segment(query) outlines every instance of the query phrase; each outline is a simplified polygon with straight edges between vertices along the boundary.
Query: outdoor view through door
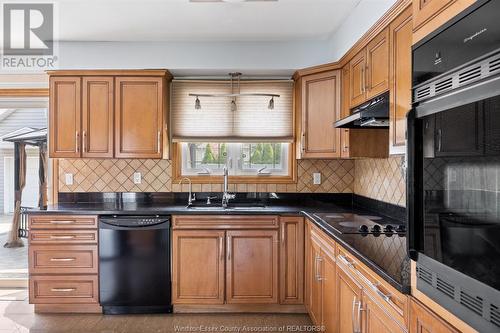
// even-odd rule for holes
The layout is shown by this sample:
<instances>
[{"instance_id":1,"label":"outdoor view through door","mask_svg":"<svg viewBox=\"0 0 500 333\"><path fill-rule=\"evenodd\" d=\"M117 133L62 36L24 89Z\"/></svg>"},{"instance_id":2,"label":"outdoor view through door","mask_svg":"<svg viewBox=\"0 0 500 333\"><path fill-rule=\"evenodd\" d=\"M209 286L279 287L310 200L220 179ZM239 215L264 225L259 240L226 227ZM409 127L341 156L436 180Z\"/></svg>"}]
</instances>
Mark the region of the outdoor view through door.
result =
<instances>
[{"instance_id":1,"label":"outdoor view through door","mask_svg":"<svg viewBox=\"0 0 500 333\"><path fill-rule=\"evenodd\" d=\"M13 216L16 206L16 202L21 196L20 207L37 207L39 203L39 186L40 152L39 145L42 141L46 145L46 139L47 115L47 108L2 108L0 112L0 285L6 280L26 279L28 263L27 240L20 240L25 246L3 247L10 241L9 236L12 226ZM19 152L23 149L19 149L16 155L16 147L25 147L25 174L24 187L20 186L19 178L22 173L19 161ZM30 132L36 134L36 141L29 137ZM23 194L18 194L21 187Z\"/></svg>"}]
</instances>

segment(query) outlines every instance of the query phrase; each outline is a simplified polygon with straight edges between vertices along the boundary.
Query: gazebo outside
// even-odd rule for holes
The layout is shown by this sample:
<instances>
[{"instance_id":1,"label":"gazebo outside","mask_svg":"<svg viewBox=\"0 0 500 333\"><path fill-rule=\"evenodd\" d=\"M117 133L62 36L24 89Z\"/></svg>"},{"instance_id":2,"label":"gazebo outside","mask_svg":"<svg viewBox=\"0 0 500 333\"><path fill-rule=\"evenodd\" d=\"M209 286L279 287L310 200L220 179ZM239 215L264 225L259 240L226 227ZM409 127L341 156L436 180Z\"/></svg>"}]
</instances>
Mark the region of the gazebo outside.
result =
<instances>
[{"instance_id":1,"label":"gazebo outside","mask_svg":"<svg viewBox=\"0 0 500 333\"><path fill-rule=\"evenodd\" d=\"M47 203L47 170L48 166L47 149L47 128L28 131L3 138L3 141L14 143L14 185L15 195L14 212L12 216L4 215L1 219L10 219L10 230L6 240L2 239L4 243L2 248L0 248L0 279L20 279L27 278L27 250L21 238L27 237L27 224L23 216L22 212L24 208L21 206L22 194L26 181L26 146L31 146L38 147L39 151L39 191L38 206L43 208ZM5 228L6 221L0 221Z\"/></svg>"}]
</instances>

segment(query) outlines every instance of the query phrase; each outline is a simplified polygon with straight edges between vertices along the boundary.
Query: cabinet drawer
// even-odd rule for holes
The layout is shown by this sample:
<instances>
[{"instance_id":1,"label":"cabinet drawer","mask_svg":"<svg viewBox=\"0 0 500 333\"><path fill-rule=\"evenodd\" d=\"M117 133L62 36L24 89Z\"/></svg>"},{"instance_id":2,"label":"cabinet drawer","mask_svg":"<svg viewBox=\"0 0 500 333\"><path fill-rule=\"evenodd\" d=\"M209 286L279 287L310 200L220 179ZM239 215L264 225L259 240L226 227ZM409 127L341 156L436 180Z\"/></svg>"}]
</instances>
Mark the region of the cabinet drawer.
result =
<instances>
[{"instance_id":1,"label":"cabinet drawer","mask_svg":"<svg viewBox=\"0 0 500 333\"><path fill-rule=\"evenodd\" d=\"M269 216L263 215L256 216L246 215L187 215L185 216L173 216L173 228L176 229L273 229L279 227L279 221L278 216L270 215Z\"/></svg>"},{"instance_id":2,"label":"cabinet drawer","mask_svg":"<svg viewBox=\"0 0 500 333\"><path fill-rule=\"evenodd\" d=\"M29 292L30 296L30 303L35 304L55 304L68 303L72 304L81 303L98 303L98 279L97 275L79 276L61 275L59 276L30 276L30 288Z\"/></svg>"},{"instance_id":3,"label":"cabinet drawer","mask_svg":"<svg viewBox=\"0 0 500 333\"><path fill-rule=\"evenodd\" d=\"M93 229L97 228L97 216L79 216L57 215L46 216L42 215L38 215L34 216L30 215L29 218L29 224L30 230L33 229Z\"/></svg>"},{"instance_id":4,"label":"cabinet drawer","mask_svg":"<svg viewBox=\"0 0 500 333\"><path fill-rule=\"evenodd\" d=\"M34 245L29 247L29 270L30 274L42 274L46 273L63 274L97 274L98 270L97 249L97 245L93 245L49 246Z\"/></svg>"},{"instance_id":5,"label":"cabinet drawer","mask_svg":"<svg viewBox=\"0 0 500 333\"><path fill-rule=\"evenodd\" d=\"M39 230L35 229L29 231L29 239L30 245L43 244L58 244L67 243L90 244L96 244L98 236L97 230Z\"/></svg>"}]
</instances>

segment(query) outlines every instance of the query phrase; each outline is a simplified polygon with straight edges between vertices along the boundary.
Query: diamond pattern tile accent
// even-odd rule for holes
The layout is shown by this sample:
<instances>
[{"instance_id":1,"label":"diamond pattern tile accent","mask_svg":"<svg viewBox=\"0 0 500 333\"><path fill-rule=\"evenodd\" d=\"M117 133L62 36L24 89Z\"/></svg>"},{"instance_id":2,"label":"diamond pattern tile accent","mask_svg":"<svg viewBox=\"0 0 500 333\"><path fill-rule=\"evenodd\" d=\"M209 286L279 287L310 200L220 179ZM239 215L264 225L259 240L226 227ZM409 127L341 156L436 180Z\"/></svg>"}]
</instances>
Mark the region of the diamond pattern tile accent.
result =
<instances>
[{"instance_id":1,"label":"diamond pattern tile accent","mask_svg":"<svg viewBox=\"0 0 500 333\"><path fill-rule=\"evenodd\" d=\"M360 159L355 161L354 193L371 198L402 206L406 206L406 183L402 171L402 161L401 157L391 157L386 159Z\"/></svg>"},{"instance_id":2,"label":"diamond pattern tile accent","mask_svg":"<svg viewBox=\"0 0 500 333\"><path fill-rule=\"evenodd\" d=\"M171 162L167 160L129 159L107 159L103 160L95 159L60 159L59 164L59 192L169 192L172 190L171 177L172 173ZM66 185L64 181L64 173L71 173L75 176L73 185ZM133 173L137 171L142 173L142 184L133 184Z\"/></svg>"},{"instance_id":3,"label":"diamond pattern tile accent","mask_svg":"<svg viewBox=\"0 0 500 333\"><path fill-rule=\"evenodd\" d=\"M137 159L60 159L59 166L59 192L171 192L188 191L187 185L172 184L172 172L171 161L167 160ZM312 193L353 193L354 173L354 160L299 160L297 165L298 179L297 184L231 184L230 191L243 192L289 192ZM207 192L211 191L216 192L221 191L221 184L202 184L192 190ZM68 187L64 182L64 173L72 173L74 177L74 184ZM322 176L322 185L313 185L312 181L314 172L320 172ZM132 180L135 171L142 173L142 184L134 184Z\"/></svg>"}]
</instances>

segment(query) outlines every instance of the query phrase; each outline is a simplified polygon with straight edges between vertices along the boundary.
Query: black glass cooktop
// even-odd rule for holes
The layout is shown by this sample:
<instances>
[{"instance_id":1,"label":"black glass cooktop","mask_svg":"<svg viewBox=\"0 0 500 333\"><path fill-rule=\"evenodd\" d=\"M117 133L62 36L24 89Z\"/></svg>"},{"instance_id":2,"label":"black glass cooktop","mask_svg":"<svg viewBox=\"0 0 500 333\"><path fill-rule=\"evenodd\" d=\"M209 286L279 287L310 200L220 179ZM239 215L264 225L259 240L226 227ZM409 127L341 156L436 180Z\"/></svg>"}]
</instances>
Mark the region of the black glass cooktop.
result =
<instances>
[{"instance_id":1,"label":"black glass cooktop","mask_svg":"<svg viewBox=\"0 0 500 333\"><path fill-rule=\"evenodd\" d=\"M406 225L398 221L382 215L366 215L351 213L315 213L314 215L329 225L341 234L357 234L366 235L370 234L375 236L380 235L391 236L395 235L404 236L406 233Z\"/></svg>"}]
</instances>

